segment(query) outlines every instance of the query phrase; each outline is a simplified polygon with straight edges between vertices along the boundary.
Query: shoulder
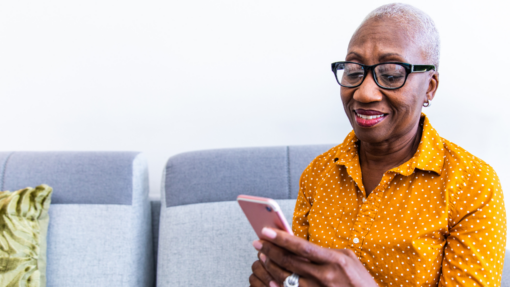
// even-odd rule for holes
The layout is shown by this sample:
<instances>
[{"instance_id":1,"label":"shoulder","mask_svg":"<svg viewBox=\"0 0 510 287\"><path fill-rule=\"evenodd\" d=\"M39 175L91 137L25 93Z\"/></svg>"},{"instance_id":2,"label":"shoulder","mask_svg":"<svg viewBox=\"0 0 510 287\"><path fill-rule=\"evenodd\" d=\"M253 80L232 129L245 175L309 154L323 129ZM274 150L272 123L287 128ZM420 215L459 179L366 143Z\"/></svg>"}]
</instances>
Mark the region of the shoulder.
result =
<instances>
[{"instance_id":1,"label":"shoulder","mask_svg":"<svg viewBox=\"0 0 510 287\"><path fill-rule=\"evenodd\" d=\"M462 217L477 210L480 210L485 207L497 205L499 209L504 210L503 194L499 179L495 170L486 162L470 153L461 147L445 139L442 138L445 150L445 160L443 172L446 172L445 177L448 181L448 190L450 190L450 198L453 214Z\"/></svg>"},{"instance_id":2,"label":"shoulder","mask_svg":"<svg viewBox=\"0 0 510 287\"><path fill-rule=\"evenodd\" d=\"M463 172L466 176L470 178L474 176L476 177L485 176L481 179L476 180L478 181L490 181L491 179L498 180L496 172L490 165L478 157L477 157L458 145L443 138L441 138L445 152L445 167L450 170L454 169Z\"/></svg>"}]
</instances>

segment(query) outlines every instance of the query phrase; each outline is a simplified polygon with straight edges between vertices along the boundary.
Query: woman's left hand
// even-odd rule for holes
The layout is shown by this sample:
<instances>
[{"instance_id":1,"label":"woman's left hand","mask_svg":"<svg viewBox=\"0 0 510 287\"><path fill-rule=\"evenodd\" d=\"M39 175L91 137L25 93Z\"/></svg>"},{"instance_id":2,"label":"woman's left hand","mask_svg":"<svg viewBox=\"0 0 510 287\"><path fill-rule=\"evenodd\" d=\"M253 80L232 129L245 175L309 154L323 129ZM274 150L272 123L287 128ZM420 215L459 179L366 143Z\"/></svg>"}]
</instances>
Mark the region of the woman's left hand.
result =
<instances>
[{"instance_id":1,"label":"woman's left hand","mask_svg":"<svg viewBox=\"0 0 510 287\"><path fill-rule=\"evenodd\" d=\"M327 249L314 244L296 236L293 236L283 231L268 228L264 228L262 232L265 237L264 239L253 243L254 247L265 256L260 256L266 269L276 281L279 286L282 286L284 280L293 273L300 275L299 284L300 287L325 286L331 287L348 286L378 286L371 275L363 266L354 253L348 249Z\"/></svg>"}]
</instances>

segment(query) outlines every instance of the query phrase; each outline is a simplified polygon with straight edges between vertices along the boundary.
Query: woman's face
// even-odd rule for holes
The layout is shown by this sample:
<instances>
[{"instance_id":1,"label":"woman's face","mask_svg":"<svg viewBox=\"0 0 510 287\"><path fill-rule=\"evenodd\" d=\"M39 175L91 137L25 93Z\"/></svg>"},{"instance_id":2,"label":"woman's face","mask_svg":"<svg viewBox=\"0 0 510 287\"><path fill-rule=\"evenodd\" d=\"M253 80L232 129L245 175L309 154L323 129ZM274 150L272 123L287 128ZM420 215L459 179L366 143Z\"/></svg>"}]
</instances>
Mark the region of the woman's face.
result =
<instances>
[{"instance_id":1,"label":"woman's face","mask_svg":"<svg viewBox=\"0 0 510 287\"><path fill-rule=\"evenodd\" d=\"M361 141L369 143L378 143L391 142L399 139L414 132L419 120L423 104L434 97L438 82L438 72L413 73L409 75L404 86L395 90L386 90L377 86L370 71L360 87L350 88L341 87L341 97L345 111L357 136ZM427 62L425 55L420 47L407 35L406 31L391 20L370 20L362 26L352 38L349 45L346 61L358 62L367 65L372 65L387 62L403 62L413 64L433 64ZM368 116L381 116L376 119L367 119Z\"/></svg>"}]
</instances>

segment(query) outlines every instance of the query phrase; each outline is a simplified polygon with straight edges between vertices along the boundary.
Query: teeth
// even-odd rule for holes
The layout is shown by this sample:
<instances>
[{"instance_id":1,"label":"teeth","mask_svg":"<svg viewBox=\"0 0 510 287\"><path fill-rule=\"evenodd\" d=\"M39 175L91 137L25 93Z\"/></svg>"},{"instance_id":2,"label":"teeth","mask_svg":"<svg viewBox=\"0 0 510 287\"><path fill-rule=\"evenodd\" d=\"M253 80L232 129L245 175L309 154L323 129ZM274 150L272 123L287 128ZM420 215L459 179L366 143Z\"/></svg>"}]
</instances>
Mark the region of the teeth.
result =
<instances>
[{"instance_id":1,"label":"teeth","mask_svg":"<svg viewBox=\"0 0 510 287\"><path fill-rule=\"evenodd\" d=\"M356 113L357 116L363 119L365 119L369 120L379 118L384 116L384 114L378 115L370 115L372 116L367 115L363 115Z\"/></svg>"}]
</instances>

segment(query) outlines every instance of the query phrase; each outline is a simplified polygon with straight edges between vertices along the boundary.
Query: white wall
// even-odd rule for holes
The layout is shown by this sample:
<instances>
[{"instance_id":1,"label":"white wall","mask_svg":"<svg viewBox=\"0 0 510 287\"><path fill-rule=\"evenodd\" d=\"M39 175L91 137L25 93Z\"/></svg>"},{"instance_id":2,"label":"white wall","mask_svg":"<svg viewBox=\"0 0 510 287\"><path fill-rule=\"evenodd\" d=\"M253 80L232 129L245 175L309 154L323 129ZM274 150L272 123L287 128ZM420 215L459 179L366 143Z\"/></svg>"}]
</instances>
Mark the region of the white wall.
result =
<instances>
[{"instance_id":1,"label":"white wall","mask_svg":"<svg viewBox=\"0 0 510 287\"><path fill-rule=\"evenodd\" d=\"M350 129L339 98L339 88L330 70L330 63L344 58L350 36L368 12L389 1L243 1L239 0L207 1L1 1L0 6L0 81L1 133L0 150L132 150L145 152L149 160L151 195L159 194L161 171L168 157L186 151L215 148L336 143L340 143ZM407 1L428 12L435 20L442 37L441 80L439 92L431 107L425 110L442 136L462 146L494 166L501 178L510 204L510 163L508 122L510 49L508 1Z\"/></svg>"}]
</instances>

